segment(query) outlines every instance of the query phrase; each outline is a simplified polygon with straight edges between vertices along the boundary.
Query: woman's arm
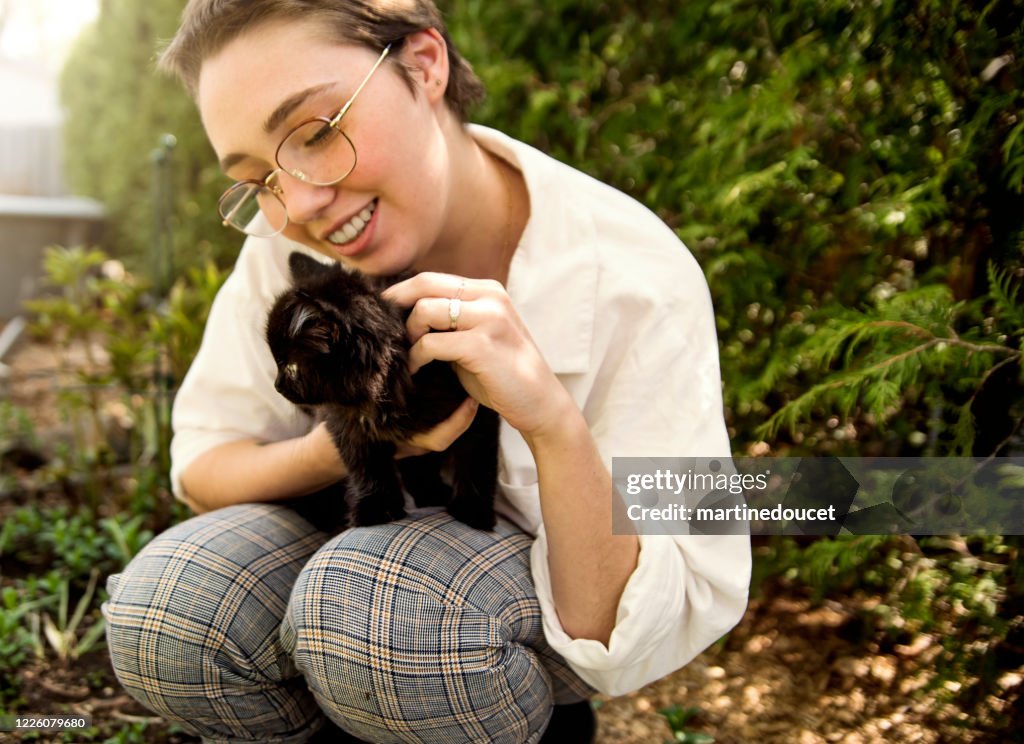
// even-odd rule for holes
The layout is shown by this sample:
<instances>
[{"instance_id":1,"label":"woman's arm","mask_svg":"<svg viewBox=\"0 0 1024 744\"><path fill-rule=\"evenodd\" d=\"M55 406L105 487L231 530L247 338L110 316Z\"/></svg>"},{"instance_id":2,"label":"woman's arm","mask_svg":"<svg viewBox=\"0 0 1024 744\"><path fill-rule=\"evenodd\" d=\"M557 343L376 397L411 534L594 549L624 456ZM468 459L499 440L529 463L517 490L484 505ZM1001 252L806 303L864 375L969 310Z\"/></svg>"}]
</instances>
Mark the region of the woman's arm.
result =
<instances>
[{"instance_id":1,"label":"woman's arm","mask_svg":"<svg viewBox=\"0 0 1024 744\"><path fill-rule=\"evenodd\" d=\"M521 433L533 452L538 471L541 506L549 550L548 558L555 604L562 627L570 636L608 642L623 588L637 564L639 541L635 535L612 535L612 482L581 412L543 358L501 284L488 280L465 280L449 275L425 272L385 290L385 296L403 306L415 306L407 322L412 343L409 359L414 370L434 359L453 362L465 389L481 403L493 409ZM456 333L430 333L450 328L449 301L461 288L463 300Z\"/></svg>"},{"instance_id":2,"label":"woman's arm","mask_svg":"<svg viewBox=\"0 0 1024 744\"><path fill-rule=\"evenodd\" d=\"M215 446L198 456L186 467L181 476L185 503L197 514L238 503L272 501L300 496L319 490L345 477L347 470L325 425L321 423L304 436L270 443L263 443L256 440L239 440ZM397 457L444 451L470 426L477 410L477 403L469 397L450 417L432 429L417 435L398 448Z\"/></svg>"},{"instance_id":3,"label":"woman's arm","mask_svg":"<svg viewBox=\"0 0 1024 744\"><path fill-rule=\"evenodd\" d=\"M574 402L567 395L563 410L552 410L552 418L545 428L523 434L537 465L541 506L548 547L548 562L553 597L562 629L572 638L594 639L607 645L615 623L618 604L627 581L636 568L639 554L639 540L636 535L615 535L612 528L612 483L586 422Z\"/></svg>"},{"instance_id":4,"label":"woman's arm","mask_svg":"<svg viewBox=\"0 0 1024 744\"><path fill-rule=\"evenodd\" d=\"M315 491L343 478L347 471L325 427L322 423L315 427L305 436L271 443L262 443L255 440L239 440L215 446L194 459L182 473L181 478L185 501L194 512L201 513L238 503L272 501L303 495Z\"/></svg>"}]
</instances>

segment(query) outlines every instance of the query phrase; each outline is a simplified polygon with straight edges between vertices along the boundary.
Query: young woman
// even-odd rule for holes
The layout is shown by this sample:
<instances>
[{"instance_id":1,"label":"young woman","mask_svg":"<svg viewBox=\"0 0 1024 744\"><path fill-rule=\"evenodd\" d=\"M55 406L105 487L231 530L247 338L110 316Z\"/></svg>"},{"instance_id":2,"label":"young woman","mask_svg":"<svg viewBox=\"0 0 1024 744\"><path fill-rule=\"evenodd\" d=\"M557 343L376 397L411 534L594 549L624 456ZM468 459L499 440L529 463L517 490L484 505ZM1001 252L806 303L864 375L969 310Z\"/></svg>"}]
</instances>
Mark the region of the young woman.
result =
<instances>
[{"instance_id":1,"label":"young woman","mask_svg":"<svg viewBox=\"0 0 1024 744\"><path fill-rule=\"evenodd\" d=\"M223 171L236 182L220 201L223 222L249 234L233 272L214 303L201 349L174 404L173 476L176 494L199 514L158 537L111 583L106 612L112 661L123 686L144 705L211 742L304 742L329 720L360 740L380 742L588 742L593 724L586 698L595 690L615 695L637 688L682 666L732 626L745 608L750 558L746 537L613 535L610 467L613 456L728 456L712 310L703 274L673 232L636 201L498 132L465 123L467 107L483 92L470 67L455 51L431 0L192 0L161 62L190 88ZM405 444L401 456L444 450L469 426L479 404L494 408L502 417L497 530L476 531L436 511L328 537L283 503L342 479L347 471L323 426L315 426L274 390L274 365L262 336L268 307L289 282L286 257L297 249L369 274L420 273L388 290L387 297L412 309L408 324L413 367L439 359L453 364L468 393L467 402L439 427Z\"/></svg>"}]
</instances>

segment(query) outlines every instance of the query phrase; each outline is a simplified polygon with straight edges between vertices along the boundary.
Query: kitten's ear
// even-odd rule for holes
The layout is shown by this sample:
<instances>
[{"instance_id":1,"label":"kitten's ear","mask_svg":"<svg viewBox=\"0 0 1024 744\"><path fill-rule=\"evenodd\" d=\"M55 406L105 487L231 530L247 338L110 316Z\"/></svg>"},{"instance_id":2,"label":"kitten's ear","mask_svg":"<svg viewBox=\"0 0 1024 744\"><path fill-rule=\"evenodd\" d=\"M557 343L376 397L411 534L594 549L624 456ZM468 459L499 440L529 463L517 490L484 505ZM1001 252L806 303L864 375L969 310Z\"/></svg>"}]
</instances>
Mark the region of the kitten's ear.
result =
<instances>
[{"instance_id":1,"label":"kitten's ear","mask_svg":"<svg viewBox=\"0 0 1024 744\"><path fill-rule=\"evenodd\" d=\"M292 252L289 256L289 268L293 282L297 283L320 276L330 271L330 267L315 259L305 254L298 252Z\"/></svg>"},{"instance_id":2,"label":"kitten's ear","mask_svg":"<svg viewBox=\"0 0 1024 744\"><path fill-rule=\"evenodd\" d=\"M323 354L330 353L332 346L340 340L342 332L338 319L330 306L327 306L313 298L306 296L304 292L298 291L296 304L292 307L288 331L289 338L310 350Z\"/></svg>"}]
</instances>

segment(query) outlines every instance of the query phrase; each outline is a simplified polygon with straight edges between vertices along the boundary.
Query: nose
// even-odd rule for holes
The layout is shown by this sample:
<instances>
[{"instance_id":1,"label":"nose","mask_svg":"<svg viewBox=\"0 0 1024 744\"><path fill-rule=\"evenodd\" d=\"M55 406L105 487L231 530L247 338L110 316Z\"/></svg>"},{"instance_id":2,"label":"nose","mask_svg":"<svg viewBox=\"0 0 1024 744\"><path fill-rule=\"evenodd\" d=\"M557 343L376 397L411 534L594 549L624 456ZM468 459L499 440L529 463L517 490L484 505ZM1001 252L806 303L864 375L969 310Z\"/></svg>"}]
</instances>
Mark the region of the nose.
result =
<instances>
[{"instance_id":1,"label":"nose","mask_svg":"<svg viewBox=\"0 0 1024 744\"><path fill-rule=\"evenodd\" d=\"M290 222L305 223L315 220L334 199L335 195L335 186L321 186L310 184L282 171L279 182L282 193L282 197Z\"/></svg>"}]
</instances>

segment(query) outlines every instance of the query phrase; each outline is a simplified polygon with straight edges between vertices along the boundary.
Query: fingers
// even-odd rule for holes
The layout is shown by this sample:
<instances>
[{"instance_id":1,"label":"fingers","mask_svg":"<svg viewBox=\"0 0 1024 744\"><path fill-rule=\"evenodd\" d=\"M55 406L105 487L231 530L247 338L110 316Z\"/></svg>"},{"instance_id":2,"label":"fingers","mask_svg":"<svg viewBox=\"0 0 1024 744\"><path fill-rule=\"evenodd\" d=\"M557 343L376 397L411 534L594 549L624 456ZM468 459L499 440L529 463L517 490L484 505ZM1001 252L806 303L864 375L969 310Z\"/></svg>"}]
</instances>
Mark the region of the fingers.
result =
<instances>
[{"instance_id":1,"label":"fingers","mask_svg":"<svg viewBox=\"0 0 1024 744\"><path fill-rule=\"evenodd\" d=\"M480 334L465 332L458 333L424 333L410 348L408 356L410 373L414 374L423 366L433 361L453 362L464 366L469 353L473 351L485 352L480 346L487 343L486 337Z\"/></svg>"},{"instance_id":2,"label":"fingers","mask_svg":"<svg viewBox=\"0 0 1024 744\"><path fill-rule=\"evenodd\" d=\"M422 336L431 331L448 331L466 327L468 303L460 300L457 308L453 308L453 300L433 297L428 297L419 300L415 305L406 322L408 337L411 344L415 344Z\"/></svg>"},{"instance_id":3,"label":"fingers","mask_svg":"<svg viewBox=\"0 0 1024 744\"><path fill-rule=\"evenodd\" d=\"M455 331L472 329L482 320L493 314L495 300L505 295L505 290L499 283L489 280L473 280L454 275L432 272L425 272L390 287L381 294L384 298L401 306L413 308L407 321L408 338L414 345L422 336L433 331Z\"/></svg>"},{"instance_id":4,"label":"fingers","mask_svg":"<svg viewBox=\"0 0 1024 744\"><path fill-rule=\"evenodd\" d=\"M382 293L383 298L404 307L410 307L424 298L438 298L446 300L456 298L464 301L477 299L484 296L491 296L496 292L504 291L500 283L492 280L480 279L470 279L454 275L435 272L422 272L404 281L391 286Z\"/></svg>"},{"instance_id":5,"label":"fingers","mask_svg":"<svg viewBox=\"0 0 1024 744\"><path fill-rule=\"evenodd\" d=\"M411 344L415 344L425 335L433 331L447 332L454 331L466 332L499 318L502 311L502 302L488 297L470 301L456 300L428 297L418 301L406 321L407 335Z\"/></svg>"},{"instance_id":6,"label":"fingers","mask_svg":"<svg viewBox=\"0 0 1024 744\"><path fill-rule=\"evenodd\" d=\"M449 417L430 430L416 435L410 439L407 443L399 448L398 457L444 451L469 428L473 421L479 405L473 398L467 398Z\"/></svg>"}]
</instances>

